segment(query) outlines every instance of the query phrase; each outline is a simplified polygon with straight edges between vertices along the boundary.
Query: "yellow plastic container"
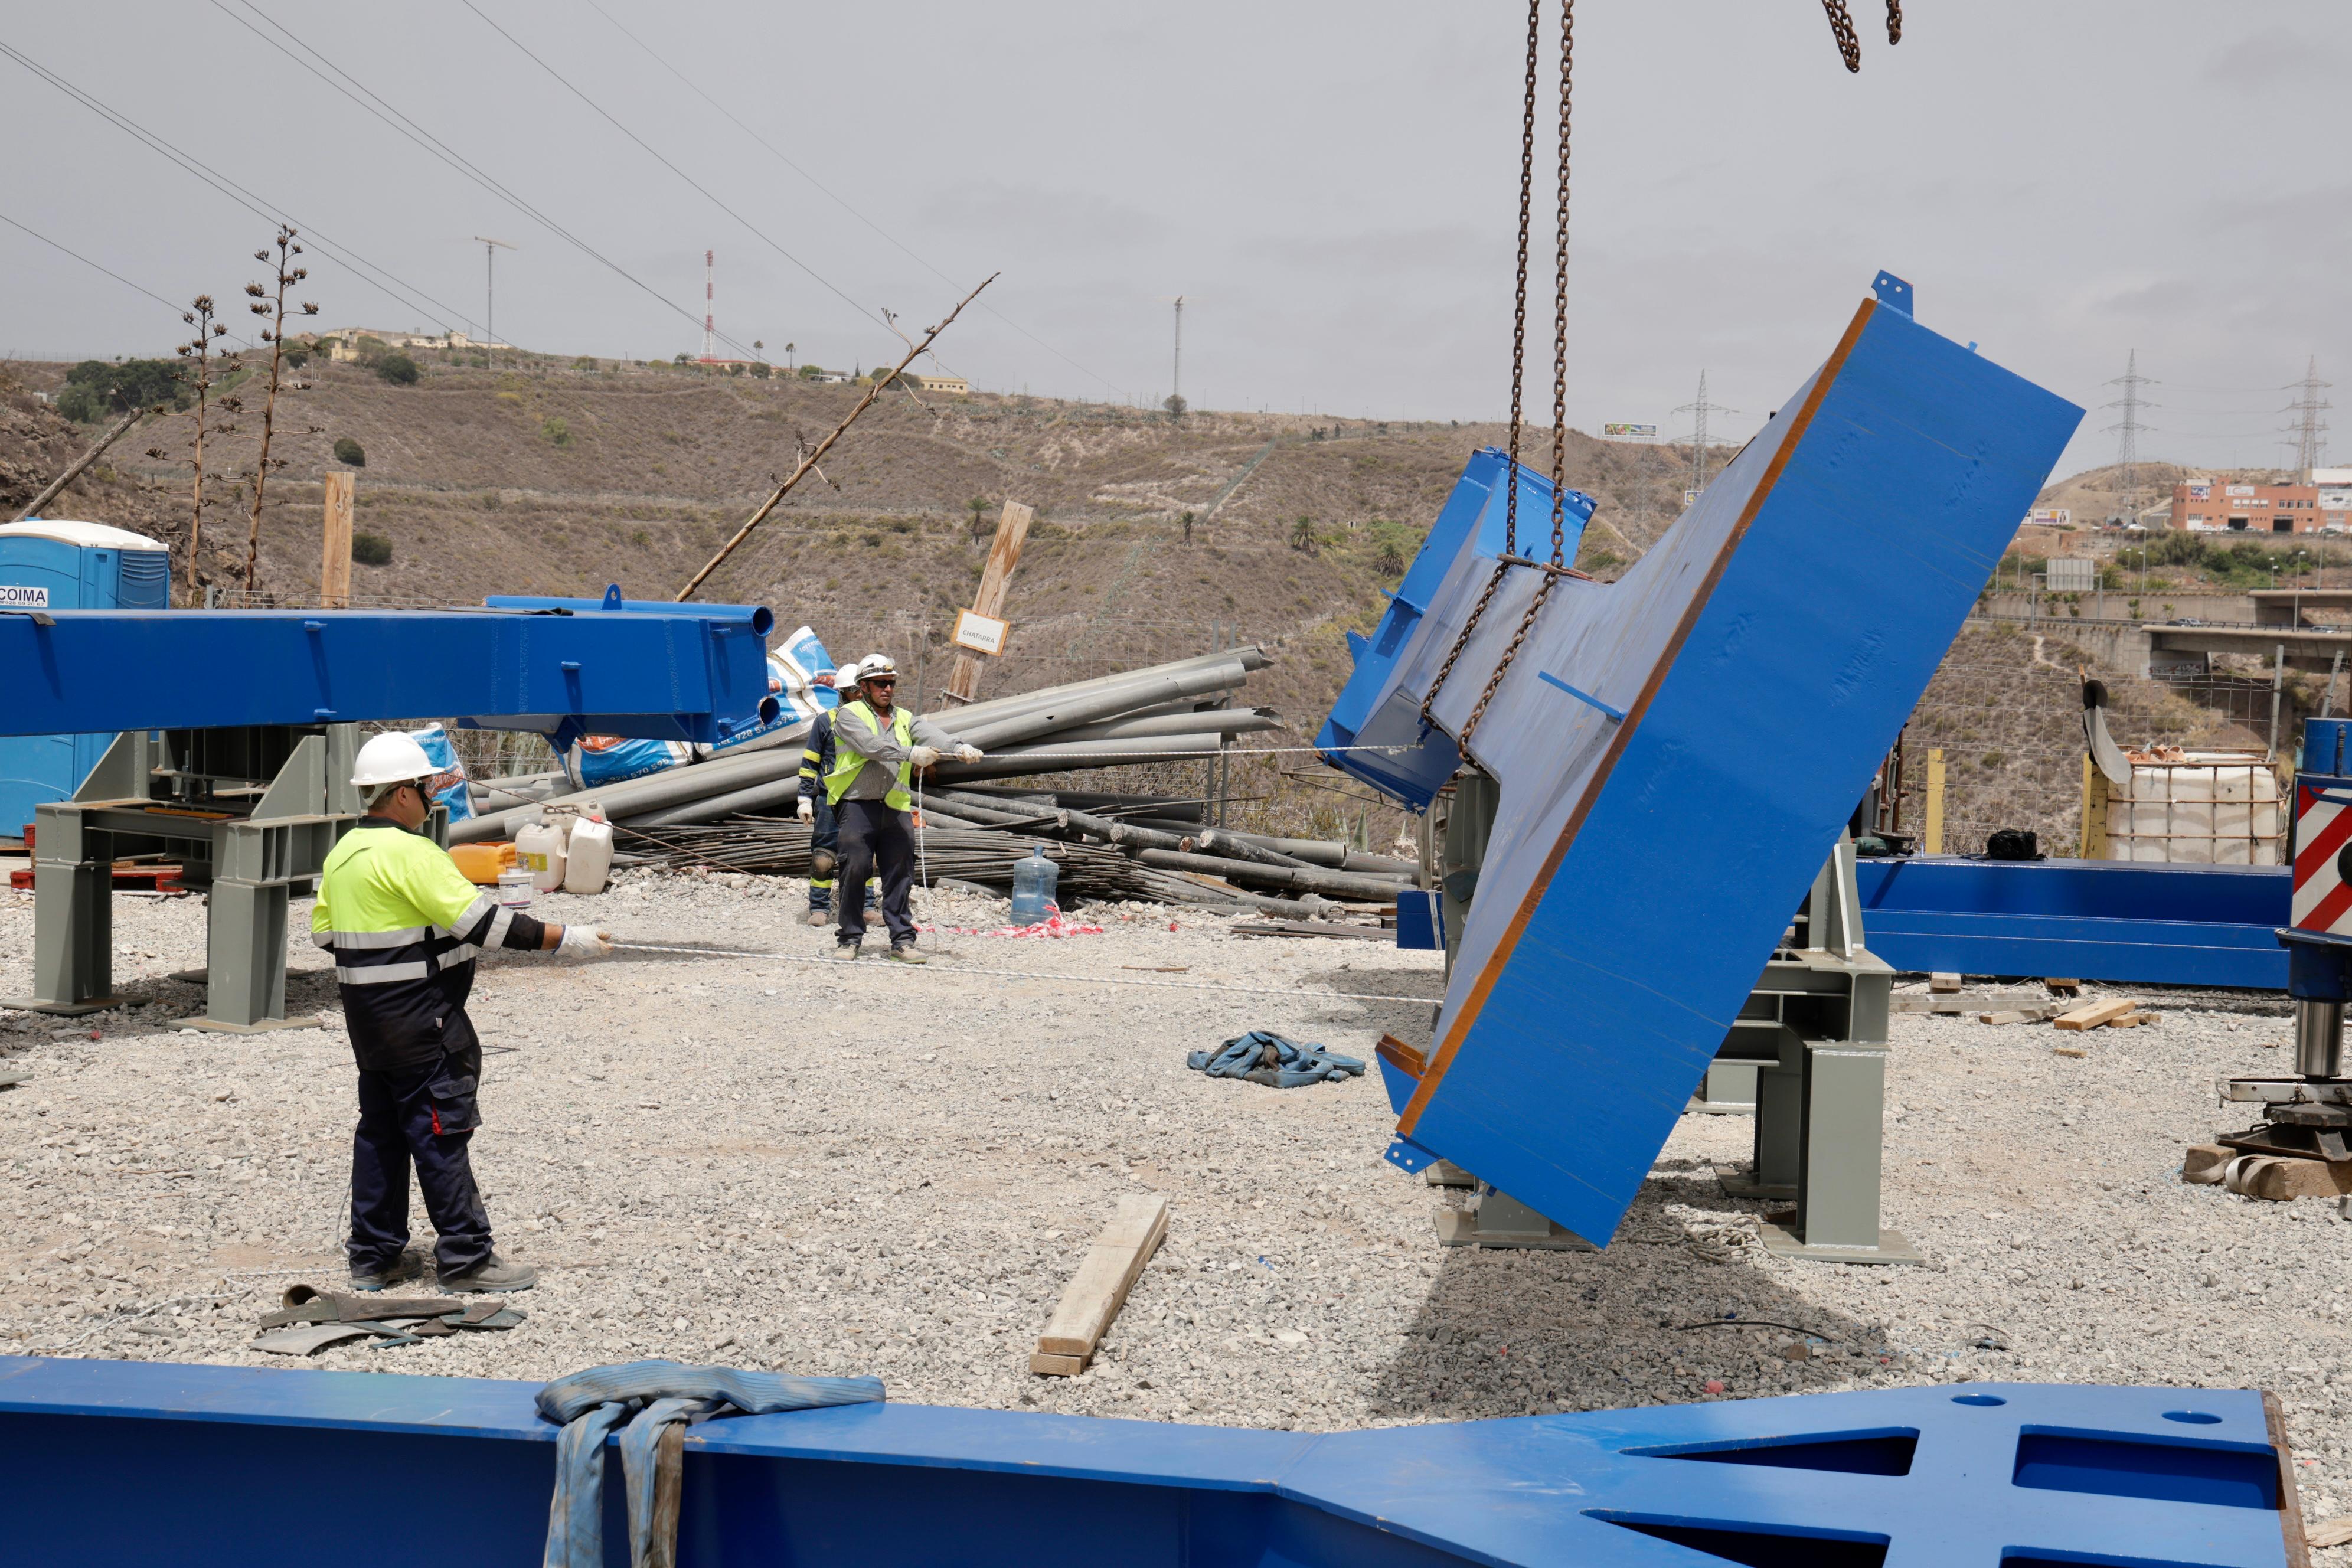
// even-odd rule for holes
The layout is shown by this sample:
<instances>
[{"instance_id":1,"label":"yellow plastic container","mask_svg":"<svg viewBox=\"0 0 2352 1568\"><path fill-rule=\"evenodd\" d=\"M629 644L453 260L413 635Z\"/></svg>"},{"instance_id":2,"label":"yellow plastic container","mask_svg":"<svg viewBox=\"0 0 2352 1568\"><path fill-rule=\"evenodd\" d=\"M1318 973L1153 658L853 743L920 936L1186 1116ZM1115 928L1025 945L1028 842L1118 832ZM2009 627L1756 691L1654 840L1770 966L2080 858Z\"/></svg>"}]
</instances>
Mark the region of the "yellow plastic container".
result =
<instances>
[{"instance_id":1,"label":"yellow plastic container","mask_svg":"<svg viewBox=\"0 0 2352 1568\"><path fill-rule=\"evenodd\" d=\"M452 847L449 853L462 874L477 885L496 887L501 872L514 868L517 863L517 847L512 842L478 842Z\"/></svg>"}]
</instances>

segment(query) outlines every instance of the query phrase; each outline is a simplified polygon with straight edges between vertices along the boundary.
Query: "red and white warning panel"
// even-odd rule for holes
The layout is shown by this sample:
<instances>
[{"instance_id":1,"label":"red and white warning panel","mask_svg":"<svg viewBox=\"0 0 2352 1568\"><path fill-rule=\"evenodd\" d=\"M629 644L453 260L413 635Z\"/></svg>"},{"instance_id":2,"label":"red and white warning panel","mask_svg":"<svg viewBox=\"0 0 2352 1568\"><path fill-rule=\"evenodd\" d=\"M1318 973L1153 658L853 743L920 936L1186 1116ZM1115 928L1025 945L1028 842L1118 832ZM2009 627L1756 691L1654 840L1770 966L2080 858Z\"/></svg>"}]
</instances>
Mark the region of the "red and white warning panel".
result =
<instances>
[{"instance_id":1,"label":"red and white warning panel","mask_svg":"<svg viewBox=\"0 0 2352 1568\"><path fill-rule=\"evenodd\" d=\"M2352 938L2352 799L2300 783L2297 787L2291 919L2294 929Z\"/></svg>"}]
</instances>

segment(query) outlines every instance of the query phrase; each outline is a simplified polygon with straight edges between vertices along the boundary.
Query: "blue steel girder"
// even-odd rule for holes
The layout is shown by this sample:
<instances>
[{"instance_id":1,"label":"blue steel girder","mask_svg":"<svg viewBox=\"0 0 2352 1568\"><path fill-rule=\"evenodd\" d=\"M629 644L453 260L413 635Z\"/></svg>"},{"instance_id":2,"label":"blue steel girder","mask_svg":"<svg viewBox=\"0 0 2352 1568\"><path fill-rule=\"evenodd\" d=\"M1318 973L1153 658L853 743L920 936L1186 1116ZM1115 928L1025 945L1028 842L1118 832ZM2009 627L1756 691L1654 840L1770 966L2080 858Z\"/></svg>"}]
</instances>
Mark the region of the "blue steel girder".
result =
<instances>
[{"instance_id":1,"label":"blue steel girder","mask_svg":"<svg viewBox=\"0 0 2352 1568\"><path fill-rule=\"evenodd\" d=\"M1865 300L1832 353L1664 537L1614 584L1560 579L1504 676L1467 750L1499 785L1499 804L1425 1068L1399 1105L1400 1157L1444 1156L1586 1238L1611 1237L1806 890L2081 416L2081 410L1921 326L1902 310ZM1496 565L1476 531L1461 529L1436 586L1368 691L1350 686L1341 715L1357 745L1410 748L1383 764L1363 751L1331 759L1373 783L1448 775L1463 725L1520 626L1540 574L1517 568L1502 582L1423 725L1420 706Z\"/></svg>"},{"instance_id":2,"label":"blue steel girder","mask_svg":"<svg viewBox=\"0 0 2352 1568\"><path fill-rule=\"evenodd\" d=\"M556 732L580 729L621 736L714 744L776 713L765 661L764 629L773 623L764 609L716 616L706 605L672 614L470 609L438 611L66 611L0 614L0 735L380 721L450 716L480 727Z\"/></svg>"},{"instance_id":3,"label":"blue steel girder","mask_svg":"<svg viewBox=\"0 0 2352 1568\"><path fill-rule=\"evenodd\" d=\"M1883 1562L1886 1568L1990 1568L2021 1561L2287 1568L2286 1527L2298 1508L2284 1445L2263 1395L2251 1392L1978 1383L1317 1434L878 1403L698 1423L685 1436L679 1568L755 1563L1078 1568L1113 1562L1179 1568L1435 1568L1442 1564L1668 1568L1704 1563ZM319 1476L362 1476L370 1498L431 1496L437 1538L464 1542L468 1563L520 1568L541 1562L558 1429L535 1415L532 1383L91 1360L0 1358L0 1510L11 1551L29 1563L245 1565L263 1541L272 1560L350 1556L355 1493ZM625 1561L617 1465L608 1468L606 1561Z\"/></svg>"},{"instance_id":4,"label":"blue steel girder","mask_svg":"<svg viewBox=\"0 0 2352 1568\"><path fill-rule=\"evenodd\" d=\"M2280 990L2287 986L2289 963L2276 932L2290 921L2291 868L2062 859L2002 861L1958 857L1863 858L1855 868L1870 951L1899 970L2029 976L2061 975L2117 983Z\"/></svg>"}]
</instances>

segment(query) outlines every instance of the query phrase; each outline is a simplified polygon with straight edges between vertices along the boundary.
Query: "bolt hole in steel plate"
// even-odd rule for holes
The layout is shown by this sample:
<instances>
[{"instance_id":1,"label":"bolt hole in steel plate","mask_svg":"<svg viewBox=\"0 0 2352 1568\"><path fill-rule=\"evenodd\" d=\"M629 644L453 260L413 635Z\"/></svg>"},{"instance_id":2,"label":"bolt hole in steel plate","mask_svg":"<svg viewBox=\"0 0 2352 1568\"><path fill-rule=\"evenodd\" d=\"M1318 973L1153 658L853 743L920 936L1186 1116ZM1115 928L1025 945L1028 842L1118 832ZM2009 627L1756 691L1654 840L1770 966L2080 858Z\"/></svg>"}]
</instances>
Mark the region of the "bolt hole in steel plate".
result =
<instances>
[{"instance_id":1,"label":"bolt hole in steel plate","mask_svg":"<svg viewBox=\"0 0 2352 1568\"><path fill-rule=\"evenodd\" d=\"M1979 1394L1955 1395L1952 1403L1979 1407L1990 1407L2004 1405L2007 1402L2004 1398L1996 1395Z\"/></svg>"},{"instance_id":2,"label":"bolt hole in steel plate","mask_svg":"<svg viewBox=\"0 0 2352 1568\"><path fill-rule=\"evenodd\" d=\"M2222 1419L2220 1415L2206 1412L2192 1410L2163 1412L2163 1418L2168 1421L2194 1425L2218 1425Z\"/></svg>"}]
</instances>

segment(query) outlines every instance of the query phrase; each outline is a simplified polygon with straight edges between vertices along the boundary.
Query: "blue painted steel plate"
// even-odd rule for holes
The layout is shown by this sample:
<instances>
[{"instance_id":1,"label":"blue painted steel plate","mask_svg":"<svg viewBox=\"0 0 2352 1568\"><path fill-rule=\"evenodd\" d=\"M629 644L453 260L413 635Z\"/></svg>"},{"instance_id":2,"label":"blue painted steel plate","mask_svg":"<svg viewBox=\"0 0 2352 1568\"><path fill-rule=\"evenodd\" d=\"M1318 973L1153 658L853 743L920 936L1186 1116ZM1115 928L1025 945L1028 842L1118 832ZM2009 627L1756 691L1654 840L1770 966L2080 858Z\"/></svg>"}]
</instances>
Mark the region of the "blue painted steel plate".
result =
<instances>
[{"instance_id":1,"label":"blue painted steel plate","mask_svg":"<svg viewBox=\"0 0 2352 1568\"><path fill-rule=\"evenodd\" d=\"M1899 970L2001 975L2063 976L2119 983L2282 990L2287 984L2288 957L2275 932L2288 922L2292 872L2285 867L2206 866L2056 859L2010 863L1950 856L1859 860L1857 877L1870 951Z\"/></svg>"},{"instance_id":2,"label":"blue painted steel plate","mask_svg":"<svg viewBox=\"0 0 2352 1568\"><path fill-rule=\"evenodd\" d=\"M703 606L675 613L535 614L514 611L58 611L46 617L0 614L0 734L375 721L457 716L490 727L554 731L569 717L599 733L713 744L774 714L761 634L765 610L722 616Z\"/></svg>"},{"instance_id":3,"label":"blue painted steel plate","mask_svg":"<svg viewBox=\"0 0 2352 1568\"><path fill-rule=\"evenodd\" d=\"M2285 1568L2284 1510L2295 1504L2261 1396L2254 1392L1963 1384L1318 1435L903 1405L871 1405L708 1422L688 1431L678 1560L682 1568L751 1563L1050 1568L1138 1563L1180 1568L1423 1568L1462 1563L1628 1568L1708 1562L1881 1562L1910 1568L1991 1568L2018 1560ZM95 1568L167 1562L196 1568L273 1561L353 1561L394 1500L421 1500L433 1535L483 1568L537 1564L551 1489L554 1429L533 1413L534 1384L331 1372L0 1357L0 1510L11 1559ZM619 1464L607 1467L607 1562L625 1562Z\"/></svg>"},{"instance_id":4,"label":"blue painted steel plate","mask_svg":"<svg viewBox=\"0 0 2352 1568\"><path fill-rule=\"evenodd\" d=\"M1874 300L1862 305L1835 350L1654 548L1616 584L1559 579L1493 697L1467 750L1500 784L1499 805L1430 1056L1397 1131L1584 1237L1611 1237L1801 898L2081 416L2081 410ZM1433 706L1438 734L1426 733L1418 710L1496 566L1483 536L1462 527L1427 548L1454 551L1383 668L1349 689L1342 726L1357 744L1415 747L1386 762L1358 752L1337 761L1411 802L1444 764L1542 580L1527 568L1507 575Z\"/></svg>"}]
</instances>

